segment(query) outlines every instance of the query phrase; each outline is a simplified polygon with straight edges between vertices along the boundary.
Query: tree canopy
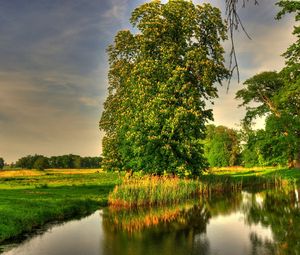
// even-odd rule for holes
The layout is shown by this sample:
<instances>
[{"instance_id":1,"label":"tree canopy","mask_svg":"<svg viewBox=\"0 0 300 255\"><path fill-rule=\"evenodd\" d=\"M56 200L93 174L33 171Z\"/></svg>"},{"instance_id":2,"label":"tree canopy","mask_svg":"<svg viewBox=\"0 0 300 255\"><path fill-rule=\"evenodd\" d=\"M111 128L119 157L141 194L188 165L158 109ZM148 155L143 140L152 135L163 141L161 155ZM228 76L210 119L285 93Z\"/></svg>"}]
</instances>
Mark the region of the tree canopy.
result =
<instances>
[{"instance_id":1,"label":"tree canopy","mask_svg":"<svg viewBox=\"0 0 300 255\"><path fill-rule=\"evenodd\" d=\"M207 125L207 135L204 141L204 155L208 160L210 167L221 167L239 165L240 147L240 143L238 134L236 130L232 129L223 126Z\"/></svg>"},{"instance_id":2,"label":"tree canopy","mask_svg":"<svg viewBox=\"0 0 300 255\"><path fill-rule=\"evenodd\" d=\"M226 33L227 29L221 17L220 10L208 4L196 5L189 1L179 0L173 0L163 4L159 1L154 1L142 5L133 11L130 21L133 26L139 32L133 33L127 30L118 32L113 43L108 49L110 69L109 74L109 94L104 105L104 110L100 122L100 128L106 132L103 141L103 150L104 162L109 170L115 168L121 169L142 170L148 172L162 174L164 171L181 175L197 175L202 169L207 167L207 163L203 155L203 148L202 141L205 136L205 123L212 118L212 111L206 107L207 100L213 100L217 95L216 82L220 82L230 74L224 65L224 51L220 41L227 39Z\"/></svg>"}]
</instances>

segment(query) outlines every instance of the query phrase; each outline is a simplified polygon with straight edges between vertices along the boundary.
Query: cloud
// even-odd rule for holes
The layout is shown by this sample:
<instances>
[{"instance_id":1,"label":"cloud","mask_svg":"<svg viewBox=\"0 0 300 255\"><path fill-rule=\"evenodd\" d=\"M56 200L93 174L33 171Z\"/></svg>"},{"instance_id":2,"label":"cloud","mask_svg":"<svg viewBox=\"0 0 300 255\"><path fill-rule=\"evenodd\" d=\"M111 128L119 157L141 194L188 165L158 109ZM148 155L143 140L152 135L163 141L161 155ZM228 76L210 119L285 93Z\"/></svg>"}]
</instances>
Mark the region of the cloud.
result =
<instances>
[{"instance_id":1,"label":"cloud","mask_svg":"<svg viewBox=\"0 0 300 255\"><path fill-rule=\"evenodd\" d=\"M102 18L116 21L114 20L124 20L126 19L125 15L127 11L128 0L123 0L119 1L113 0L115 1L111 1L111 5L110 8L105 11L102 15Z\"/></svg>"}]
</instances>

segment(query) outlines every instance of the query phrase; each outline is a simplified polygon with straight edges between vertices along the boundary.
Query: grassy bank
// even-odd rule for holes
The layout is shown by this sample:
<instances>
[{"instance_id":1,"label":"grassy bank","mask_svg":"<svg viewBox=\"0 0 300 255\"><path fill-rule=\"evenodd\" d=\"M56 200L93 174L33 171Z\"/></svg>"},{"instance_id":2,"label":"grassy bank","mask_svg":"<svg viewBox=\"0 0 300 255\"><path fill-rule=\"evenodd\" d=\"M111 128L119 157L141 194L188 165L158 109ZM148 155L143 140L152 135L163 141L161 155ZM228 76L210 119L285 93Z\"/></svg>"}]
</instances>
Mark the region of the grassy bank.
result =
<instances>
[{"instance_id":1,"label":"grassy bank","mask_svg":"<svg viewBox=\"0 0 300 255\"><path fill-rule=\"evenodd\" d=\"M149 176L148 175L141 177L132 177L123 181L120 185L116 186L113 192L109 196L109 204L118 207L135 207L145 205L145 206L158 205L162 205L181 202L187 199L198 197L204 195L208 195L212 193L238 191L242 189L242 183L237 179L216 177L212 176L204 181L203 179L197 180L185 179L181 179L174 177L165 177Z\"/></svg>"},{"instance_id":2,"label":"grassy bank","mask_svg":"<svg viewBox=\"0 0 300 255\"><path fill-rule=\"evenodd\" d=\"M104 173L98 170L50 170L41 172L35 171L21 170L23 171L0 171L0 243L5 240L14 238L43 225L48 222L67 219L73 217L80 216L89 213L102 206L107 205L107 201L108 195L118 181L117 173Z\"/></svg>"},{"instance_id":3,"label":"grassy bank","mask_svg":"<svg viewBox=\"0 0 300 255\"><path fill-rule=\"evenodd\" d=\"M294 169L294 170L274 168L254 169L232 168L212 169L200 177L195 180L188 179L188 180L170 177L145 176L141 177L137 175L123 181L120 185L116 186L113 192L109 196L109 204L116 207L133 207L142 206L163 205L167 204L178 203L190 198L196 198L205 195L209 195L213 193L230 192L235 192L244 189L257 189L277 188L290 187L298 183L300 178L300 170Z\"/></svg>"},{"instance_id":4,"label":"grassy bank","mask_svg":"<svg viewBox=\"0 0 300 255\"><path fill-rule=\"evenodd\" d=\"M216 168L209 170L208 174L212 174L217 176L224 177L228 176L235 179L242 179L245 183L247 182L252 183L250 182L258 178L269 179L276 177L282 180L284 185L292 183L293 184L300 185L300 169L290 169L282 167L256 167L252 168L232 167L225 167L223 168Z\"/></svg>"}]
</instances>

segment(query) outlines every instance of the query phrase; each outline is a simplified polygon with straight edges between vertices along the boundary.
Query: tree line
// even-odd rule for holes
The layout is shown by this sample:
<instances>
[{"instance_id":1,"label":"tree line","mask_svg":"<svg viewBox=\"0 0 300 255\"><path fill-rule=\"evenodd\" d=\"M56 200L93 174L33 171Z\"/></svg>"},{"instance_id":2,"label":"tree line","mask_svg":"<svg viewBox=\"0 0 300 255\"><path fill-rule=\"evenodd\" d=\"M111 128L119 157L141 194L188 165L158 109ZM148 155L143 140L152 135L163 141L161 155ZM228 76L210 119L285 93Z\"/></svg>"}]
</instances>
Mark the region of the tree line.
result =
<instances>
[{"instance_id":1,"label":"tree line","mask_svg":"<svg viewBox=\"0 0 300 255\"><path fill-rule=\"evenodd\" d=\"M17 160L15 164L12 164L12 167L22 168L23 169L32 169L43 170L48 168L53 169L68 169L97 168L101 167L102 157L82 157L78 155L68 154L69 155L54 156L48 157L41 155L36 154L34 155L29 155L21 158ZM1 162L2 162L0 157L0 170L1 168ZM4 159L3 162L2 169L4 165Z\"/></svg>"},{"instance_id":2,"label":"tree line","mask_svg":"<svg viewBox=\"0 0 300 255\"><path fill-rule=\"evenodd\" d=\"M273 133L278 131L278 126L273 126L273 129L268 125L263 129L255 130L247 128L242 128L238 130L229 128L224 126L216 126L211 124L207 126L207 135L203 142L204 146L204 155L208 162L210 167L245 166L243 167L266 166L286 166L293 167L291 164L291 150L289 150L289 143L294 141L288 139L283 135L281 136Z\"/></svg>"}]
</instances>

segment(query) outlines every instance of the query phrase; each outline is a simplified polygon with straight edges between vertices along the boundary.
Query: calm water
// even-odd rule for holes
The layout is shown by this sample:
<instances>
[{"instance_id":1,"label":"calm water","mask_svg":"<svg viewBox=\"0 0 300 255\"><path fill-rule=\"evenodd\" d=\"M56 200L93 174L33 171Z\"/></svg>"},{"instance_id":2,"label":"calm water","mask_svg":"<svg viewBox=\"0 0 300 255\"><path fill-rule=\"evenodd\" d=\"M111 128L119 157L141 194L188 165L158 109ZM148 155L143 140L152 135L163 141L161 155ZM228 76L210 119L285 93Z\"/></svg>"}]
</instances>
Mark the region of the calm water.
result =
<instances>
[{"instance_id":1,"label":"calm water","mask_svg":"<svg viewBox=\"0 0 300 255\"><path fill-rule=\"evenodd\" d=\"M32 255L59 255L63 254L82 255L122 255L145 255L149 254L172 255L190 254L217 255L294 254L300 254L300 206L298 190L287 192L267 191L256 193L243 192L239 194L212 198L204 201L190 202L176 206L143 210L125 211L106 208L80 220L76 220L52 227L45 232L35 236L19 244L1 247L4 249L3 255L15 255L19 254Z\"/></svg>"}]
</instances>

